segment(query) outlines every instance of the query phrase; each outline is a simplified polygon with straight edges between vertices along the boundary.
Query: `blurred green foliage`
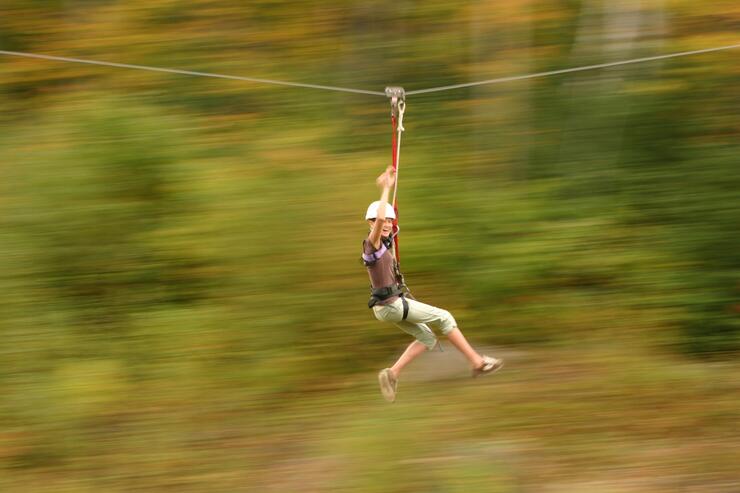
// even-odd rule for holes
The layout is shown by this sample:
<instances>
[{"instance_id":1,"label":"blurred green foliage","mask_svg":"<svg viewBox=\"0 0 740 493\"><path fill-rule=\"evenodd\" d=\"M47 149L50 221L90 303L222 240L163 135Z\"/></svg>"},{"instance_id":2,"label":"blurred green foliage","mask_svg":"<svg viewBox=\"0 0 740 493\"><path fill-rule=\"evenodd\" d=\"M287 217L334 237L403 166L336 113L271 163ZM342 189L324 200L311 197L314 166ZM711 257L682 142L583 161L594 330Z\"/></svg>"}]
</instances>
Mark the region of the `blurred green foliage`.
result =
<instances>
[{"instance_id":1,"label":"blurred green foliage","mask_svg":"<svg viewBox=\"0 0 740 493\"><path fill-rule=\"evenodd\" d=\"M386 363L405 335L372 319L365 306L367 277L358 260L365 205L378 197L372 181L390 159L388 103L380 98L24 59L0 57L0 486L10 491L522 491L516 485L562 484L562 491L631 491L557 482L586 470L613 480L612 468L656 438L693 436L692 448L675 448L665 464L686 464L706 451L707 490L682 475L666 486L638 482L635 491L711 491L734 471L725 441L738 393L730 378L740 339L740 174L737 51L408 98L399 192L404 273L418 298L450 309L474 344L515 346L531 356L480 399L480 390L457 382L418 382L418 402L400 403L391 412L378 404L366 376ZM398 83L408 90L733 43L739 12L732 2L717 2L710 13L700 3L651 1L609 8L605 2L9 1L0 6L0 49L379 90ZM686 362L685 357L710 356L710 363Z\"/></svg>"}]
</instances>

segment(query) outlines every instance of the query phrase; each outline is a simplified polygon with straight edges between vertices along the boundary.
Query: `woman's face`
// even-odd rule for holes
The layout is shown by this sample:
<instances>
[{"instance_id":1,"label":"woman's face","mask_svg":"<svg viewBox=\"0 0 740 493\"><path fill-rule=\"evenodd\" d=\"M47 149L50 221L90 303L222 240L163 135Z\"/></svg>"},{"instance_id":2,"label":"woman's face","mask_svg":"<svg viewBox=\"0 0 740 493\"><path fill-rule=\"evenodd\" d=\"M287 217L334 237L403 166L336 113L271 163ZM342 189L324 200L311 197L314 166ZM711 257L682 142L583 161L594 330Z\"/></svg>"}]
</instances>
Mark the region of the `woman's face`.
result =
<instances>
[{"instance_id":1,"label":"woman's face","mask_svg":"<svg viewBox=\"0 0 740 493\"><path fill-rule=\"evenodd\" d=\"M385 218L382 228L381 236L387 237L391 234L393 227L393 219L389 218ZM371 218L368 222L369 226L372 228L374 225L375 220Z\"/></svg>"}]
</instances>

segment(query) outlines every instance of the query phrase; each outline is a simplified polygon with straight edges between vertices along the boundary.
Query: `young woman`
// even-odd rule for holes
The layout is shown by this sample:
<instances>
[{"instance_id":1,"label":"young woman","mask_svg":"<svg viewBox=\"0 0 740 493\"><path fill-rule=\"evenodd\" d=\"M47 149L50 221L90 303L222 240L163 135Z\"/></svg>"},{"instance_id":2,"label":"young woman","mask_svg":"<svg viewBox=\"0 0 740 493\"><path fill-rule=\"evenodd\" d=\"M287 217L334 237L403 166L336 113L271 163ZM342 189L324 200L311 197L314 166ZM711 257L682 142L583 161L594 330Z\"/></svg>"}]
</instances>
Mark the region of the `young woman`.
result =
<instances>
[{"instance_id":1,"label":"young woman","mask_svg":"<svg viewBox=\"0 0 740 493\"><path fill-rule=\"evenodd\" d=\"M437 343L437 339L429 325L439 329L449 340L470 362L473 376L491 373L499 369L504 365L502 360L479 354L469 344L458 327L456 321L448 311L419 302L404 295L400 284L401 280L395 262L393 251L393 222L395 215L393 208L388 202L389 192L395 182L394 168L390 167L376 179L376 183L382 191L380 200L372 203L367 210L366 219L370 228L370 233L363 243L363 259L368 271L372 288L372 295L368 304L373 310L375 316L378 320L391 322L415 338L392 367L381 370L378 377L382 394L390 403L395 400L397 384L401 370L415 358L424 352L433 349Z\"/></svg>"}]
</instances>

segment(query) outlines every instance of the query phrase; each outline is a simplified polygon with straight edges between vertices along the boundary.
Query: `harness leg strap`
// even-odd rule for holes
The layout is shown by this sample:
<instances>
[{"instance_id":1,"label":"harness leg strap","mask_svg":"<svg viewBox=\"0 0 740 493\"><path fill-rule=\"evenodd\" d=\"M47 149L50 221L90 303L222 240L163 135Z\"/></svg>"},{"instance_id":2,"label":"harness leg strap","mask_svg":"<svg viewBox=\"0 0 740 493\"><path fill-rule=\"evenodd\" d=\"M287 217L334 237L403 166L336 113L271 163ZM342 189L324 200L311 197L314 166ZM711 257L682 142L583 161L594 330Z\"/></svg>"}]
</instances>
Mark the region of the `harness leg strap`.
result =
<instances>
[{"instance_id":1,"label":"harness leg strap","mask_svg":"<svg viewBox=\"0 0 740 493\"><path fill-rule=\"evenodd\" d=\"M402 320L406 320L409 310L409 306L408 302L405 297L402 296L401 298L403 306L403 315Z\"/></svg>"}]
</instances>

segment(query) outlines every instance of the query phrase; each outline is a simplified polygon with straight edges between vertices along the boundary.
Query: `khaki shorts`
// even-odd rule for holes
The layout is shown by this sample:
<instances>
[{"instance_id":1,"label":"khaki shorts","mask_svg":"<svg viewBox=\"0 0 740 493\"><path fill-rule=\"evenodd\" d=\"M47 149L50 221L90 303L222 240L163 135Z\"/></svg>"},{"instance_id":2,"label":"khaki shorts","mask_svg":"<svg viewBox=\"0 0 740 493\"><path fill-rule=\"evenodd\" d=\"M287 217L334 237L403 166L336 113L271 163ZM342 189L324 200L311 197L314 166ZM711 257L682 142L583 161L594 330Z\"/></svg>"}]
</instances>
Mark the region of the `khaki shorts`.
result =
<instances>
[{"instance_id":1,"label":"khaki shorts","mask_svg":"<svg viewBox=\"0 0 740 493\"><path fill-rule=\"evenodd\" d=\"M409 308L407 318L403 321L403 302L400 298L390 304L373 306L373 311L376 318L382 321L392 322L401 329L411 335L431 349L435 346L437 340L434 332L430 329L429 325L441 330L442 334L446 335L458 326L456 321L448 311L407 298Z\"/></svg>"}]
</instances>

